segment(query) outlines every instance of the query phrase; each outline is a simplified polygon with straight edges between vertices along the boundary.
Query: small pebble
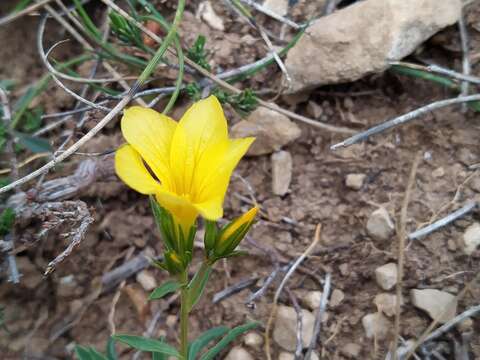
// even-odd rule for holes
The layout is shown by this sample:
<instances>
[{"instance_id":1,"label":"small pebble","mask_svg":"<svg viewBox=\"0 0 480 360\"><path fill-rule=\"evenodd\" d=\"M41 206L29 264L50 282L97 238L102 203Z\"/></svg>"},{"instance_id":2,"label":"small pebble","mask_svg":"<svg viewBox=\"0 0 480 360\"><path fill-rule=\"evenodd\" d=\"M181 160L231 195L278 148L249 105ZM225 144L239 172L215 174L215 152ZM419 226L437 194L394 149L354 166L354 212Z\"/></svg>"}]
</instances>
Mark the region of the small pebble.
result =
<instances>
[{"instance_id":1,"label":"small pebble","mask_svg":"<svg viewBox=\"0 0 480 360\"><path fill-rule=\"evenodd\" d=\"M244 344L250 347L255 348L262 346L263 342L263 337L259 334L256 332L248 332L244 337Z\"/></svg>"},{"instance_id":2,"label":"small pebble","mask_svg":"<svg viewBox=\"0 0 480 360\"><path fill-rule=\"evenodd\" d=\"M345 295L342 291L338 289L334 289L332 292L330 299L329 306L333 308L334 307L338 306L344 300L345 296Z\"/></svg>"},{"instance_id":3,"label":"small pebble","mask_svg":"<svg viewBox=\"0 0 480 360\"><path fill-rule=\"evenodd\" d=\"M393 223L388 212L385 208L381 207L376 210L372 212L367 222L366 228L369 235L373 238L377 240L387 240L393 235L395 228Z\"/></svg>"},{"instance_id":4,"label":"small pebble","mask_svg":"<svg viewBox=\"0 0 480 360\"><path fill-rule=\"evenodd\" d=\"M349 174L346 176L345 183L348 188L355 190L360 190L362 187L366 176L365 174L361 174L355 173L357 174Z\"/></svg>"},{"instance_id":5,"label":"small pebble","mask_svg":"<svg viewBox=\"0 0 480 360\"><path fill-rule=\"evenodd\" d=\"M390 322L383 314L379 313L369 314L365 315L362 319L362 324L364 328L367 338L371 339L375 338L377 340L383 340L388 336L389 330L392 326Z\"/></svg>"},{"instance_id":6,"label":"small pebble","mask_svg":"<svg viewBox=\"0 0 480 360\"><path fill-rule=\"evenodd\" d=\"M136 275L136 281L143 287L145 291L151 291L157 287L157 282L154 276L151 272L147 270L143 270Z\"/></svg>"},{"instance_id":7,"label":"small pebble","mask_svg":"<svg viewBox=\"0 0 480 360\"><path fill-rule=\"evenodd\" d=\"M254 360L254 358L248 351L241 347L237 346L233 347L224 359L225 360Z\"/></svg>"},{"instance_id":8,"label":"small pebble","mask_svg":"<svg viewBox=\"0 0 480 360\"><path fill-rule=\"evenodd\" d=\"M474 223L468 227L463 235L463 252L467 255L472 255L473 253L477 248L480 244L480 223L476 222L477 223Z\"/></svg>"},{"instance_id":9,"label":"small pebble","mask_svg":"<svg viewBox=\"0 0 480 360\"><path fill-rule=\"evenodd\" d=\"M382 266L378 267L375 271L376 282L382 289L387 290L391 289L396 285L398 276L397 275L397 265L394 263L389 263Z\"/></svg>"}]
</instances>

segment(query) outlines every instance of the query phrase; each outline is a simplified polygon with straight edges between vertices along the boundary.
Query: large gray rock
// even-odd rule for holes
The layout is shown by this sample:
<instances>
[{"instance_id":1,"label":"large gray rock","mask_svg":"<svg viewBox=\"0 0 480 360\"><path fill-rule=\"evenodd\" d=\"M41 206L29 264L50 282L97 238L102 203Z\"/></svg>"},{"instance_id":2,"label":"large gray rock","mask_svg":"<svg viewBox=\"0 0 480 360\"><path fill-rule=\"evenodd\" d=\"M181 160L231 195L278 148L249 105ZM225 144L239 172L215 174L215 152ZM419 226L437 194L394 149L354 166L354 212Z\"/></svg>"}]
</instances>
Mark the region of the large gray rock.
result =
<instances>
[{"instance_id":1,"label":"large gray rock","mask_svg":"<svg viewBox=\"0 0 480 360\"><path fill-rule=\"evenodd\" d=\"M457 309L457 300L456 296L446 292L434 289L413 289L410 294L412 302L414 306L427 312L431 318L440 322L440 323L444 323L455 317Z\"/></svg>"},{"instance_id":2,"label":"large gray rock","mask_svg":"<svg viewBox=\"0 0 480 360\"><path fill-rule=\"evenodd\" d=\"M459 21L462 5L462 0L365 0L321 18L312 24L293 49L291 49L286 60L286 67L292 79L292 92L327 84L353 81L370 73L381 72L388 67L387 60L399 60L410 54L423 42L440 30Z\"/></svg>"},{"instance_id":3,"label":"large gray rock","mask_svg":"<svg viewBox=\"0 0 480 360\"><path fill-rule=\"evenodd\" d=\"M252 136L256 137L255 141L249 149L246 155L259 155L268 154L281 149L281 147L297 139L301 135L301 131L297 124L293 123L288 117L273 110L263 107L259 107L250 114L247 119L241 121L234 125L231 130L231 137L238 138Z\"/></svg>"},{"instance_id":4,"label":"large gray rock","mask_svg":"<svg viewBox=\"0 0 480 360\"><path fill-rule=\"evenodd\" d=\"M273 333L273 337L276 343L282 348L288 351L294 351L296 348L296 337L297 315L295 310L293 307L283 306L279 306L277 312ZM303 347L307 347L312 339L315 319L313 314L306 310L302 309L302 343Z\"/></svg>"}]
</instances>

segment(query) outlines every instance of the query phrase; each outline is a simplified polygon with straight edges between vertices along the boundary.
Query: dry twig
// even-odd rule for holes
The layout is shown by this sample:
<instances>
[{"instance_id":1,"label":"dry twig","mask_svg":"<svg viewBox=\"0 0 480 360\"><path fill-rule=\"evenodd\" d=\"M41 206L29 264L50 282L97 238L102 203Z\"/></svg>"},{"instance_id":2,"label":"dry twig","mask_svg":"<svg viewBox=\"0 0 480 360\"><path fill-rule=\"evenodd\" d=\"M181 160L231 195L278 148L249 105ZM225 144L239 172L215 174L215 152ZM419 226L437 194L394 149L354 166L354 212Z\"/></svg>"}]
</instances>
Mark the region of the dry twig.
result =
<instances>
[{"instance_id":1,"label":"dry twig","mask_svg":"<svg viewBox=\"0 0 480 360\"><path fill-rule=\"evenodd\" d=\"M421 154L419 151L415 157L412 165L403 202L400 214L399 224L397 229L398 237L398 278L396 286L396 300L394 333L392 349L397 349L398 339L400 333L400 323L401 305L403 281L404 263L404 258L406 234L407 211L415 181L418 166L421 159ZM393 360L397 360L397 352L393 351Z\"/></svg>"}]
</instances>

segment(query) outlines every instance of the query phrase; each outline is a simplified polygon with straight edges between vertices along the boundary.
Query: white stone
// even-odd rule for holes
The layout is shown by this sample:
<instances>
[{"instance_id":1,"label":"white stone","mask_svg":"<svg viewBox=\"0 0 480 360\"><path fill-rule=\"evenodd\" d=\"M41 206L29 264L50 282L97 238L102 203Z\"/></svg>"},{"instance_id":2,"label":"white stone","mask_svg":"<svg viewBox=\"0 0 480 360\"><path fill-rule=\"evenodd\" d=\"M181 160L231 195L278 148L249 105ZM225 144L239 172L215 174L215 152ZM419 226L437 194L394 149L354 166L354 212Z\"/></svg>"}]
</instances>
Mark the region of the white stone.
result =
<instances>
[{"instance_id":1,"label":"white stone","mask_svg":"<svg viewBox=\"0 0 480 360\"><path fill-rule=\"evenodd\" d=\"M361 346L357 344L353 343L349 343L341 347L340 351L343 355L349 359L356 359L360 356L361 350Z\"/></svg>"},{"instance_id":2,"label":"white stone","mask_svg":"<svg viewBox=\"0 0 480 360\"><path fill-rule=\"evenodd\" d=\"M363 174L355 173L353 174L349 174L346 176L345 183L347 187L352 189L355 190L359 190L362 188L364 181L366 177L366 174Z\"/></svg>"},{"instance_id":3,"label":"white stone","mask_svg":"<svg viewBox=\"0 0 480 360\"><path fill-rule=\"evenodd\" d=\"M475 251L480 244L480 223L476 222L477 223L474 223L468 227L463 235L463 244L462 242L463 251L465 254L470 255Z\"/></svg>"},{"instance_id":4,"label":"white stone","mask_svg":"<svg viewBox=\"0 0 480 360\"><path fill-rule=\"evenodd\" d=\"M387 290L391 289L396 285L398 277L397 272L397 265L394 263L389 263L382 266L378 267L375 271L376 282L382 289Z\"/></svg>"},{"instance_id":5,"label":"white stone","mask_svg":"<svg viewBox=\"0 0 480 360\"><path fill-rule=\"evenodd\" d=\"M279 151L271 155L272 171L272 190L274 194L281 196L285 195L288 192L292 177L292 157L290 153L286 151Z\"/></svg>"},{"instance_id":6,"label":"white stone","mask_svg":"<svg viewBox=\"0 0 480 360\"><path fill-rule=\"evenodd\" d=\"M316 310L320 305L322 295L322 291L307 291L301 300L303 304L309 308L311 310Z\"/></svg>"},{"instance_id":7,"label":"white stone","mask_svg":"<svg viewBox=\"0 0 480 360\"><path fill-rule=\"evenodd\" d=\"M225 360L254 360L254 358L248 351L241 347L237 346L232 348L225 358Z\"/></svg>"},{"instance_id":8,"label":"white stone","mask_svg":"<svg viewBox=\"0 0 480 360\"><path fill-rule=\"evenodd\" d=\"M279 15L283 16L287 15L288 11L288 0L265 0L263 4L264 7Z\"/></svg>"},{"instance_id":9,"label":"white stone","mask_svg":"<svg viewBox=\"0 0 480 360\"><path fill-rule=\"evenodd\" d=\"M294 360L295 357L293 353L282 351L279 355L278 360Z\"/></svg>"},{"instance_id":10,"label":"white stone","mask_svg":"<svg viewBox=\"0 0 480 360\"><path fill-rule=\"evenodd\" d=\"M143 270L136 275L136 281L142 286L145 291L151 291L157 287L157 282L154 276L151 272L147 270Z\"/></svg>"},{"instance_id":11,"label":"white stone","mask_svg":"<svg viewBox=\"0 0 480 360\"><path fill-rule=\"evenodd\" d=\"M377 240L387 240L393 235L395 228L393 223L388 212L385 208L381 207L371 213L366 226L368 234L373 238Z\"/></svg>"},{"instance_id":12,"label":"white stone","mask_svg":"<svg viewBox=\"0 0 480 360\"><path fill-rule=\"evenodd\" d=\"M344 300L345 296L345 295L342 291L338 289L334 289L332 292L329 303L329 307L331 307L333 308L337 306Z\"/></svg>"},{"instance_id":13,"label":"white stone","mask_svg":"<svg viewBox=\"0 0 480 360\"><path fill-rule=\"evenodd\" d=\"M462 0L364 0L316 20L307 30L305 34L289 52L286 61L287 70L292 79L292 92L332 83L351 82L368 74L382 72L388 67L388 60L399 60L412 53L422 43L440 30L457 22L460 17L462 6Z\"/></svg>"},{"instance_id":14,"label":"white stone","mask_svg":"<svg viewBox=\"0 0 480 360\"><path fill-rule=\"evenodd\" d=\"M213 29L221 31L225 31L225 25L224 27L223 19L219 16L215 12L210 1L204 1L198 5L197 17L204 21Z\"/></svg>"},{"instance_id":15,"label":"white stone","mask_svg":"<svg viewBox=\"0 0 480 360\"><path fill-rule=\"evenodd\" d=\"M252 144L247 153L249 155L260 155L269 154L280 149L284 146L300 137L301 131L299 127L286 116L270 109L262 107L259 107L250 114L247 119L241 121L234 125L231 130L231 136L234 138L240 138L252 136L257 138L253 144Z\"/></svg>"},{"instance_id":16,"label":"white stone","mask_svg":"<svg viewBox=\"0 0 480 360\"><path fill-rule=\"evenodd\" d=\"M257 348L261 346L263 343L263 337L259 334L256 332L248 332L244 337L244 344L248 346L253 348Z\"/></svg>"},{"instance_id":17,"label":"white stone","mask_svg":"<svg viewBox=\"0 0 480 360\"><path fill-rule=\"evenodd\" d=\"M413 289L410 294L411 296L412 304L418 308L428 313L431 318L440 322L440 323L444 323L455 317L457 309L457 300L456 296L446 292L434 289L421 289L423 290Z\"/></svg>"},{"instance_id":18,"label":"white stone","mask_svg":"<svg viewBox=\"0 0 480 360\"><path fill-rule=\"evenodd\" d=\"M278 306L275 322L273 333L273 338L280 347L288 351L294 351L296 348L296 337L297 315L294 308L285 306ZM313 333L315 318L312 313L306 310L302 309L302 346L307 347L311 340Z\"/></svg>"},{"instance_id":19,"label":"white stone","mask_svg":"<svg viewBox=\"0 0 480 360\"><path fill-rule=\"evenodd\" d=\"M374 299L374 303L377 307L378 311L381 312L387 316L390 317L394 316L396 314L396 310L397 296L394 294L385 293L381 293L381 294L376 295Z\"/></svg>"},{"instance_id":20,"label":"white stone","mask_svg":"<svg viewBox=\"0 0 480 360\"><path fill-rule=\"evenodd\" d=\"M377 340L381 340L385 339L388 335L391 324L389 320L381 313L374 313L365 315L362 319L362 324L364 328L367 338L371 339L374 338Z\"/></svg>"}]
</instances>

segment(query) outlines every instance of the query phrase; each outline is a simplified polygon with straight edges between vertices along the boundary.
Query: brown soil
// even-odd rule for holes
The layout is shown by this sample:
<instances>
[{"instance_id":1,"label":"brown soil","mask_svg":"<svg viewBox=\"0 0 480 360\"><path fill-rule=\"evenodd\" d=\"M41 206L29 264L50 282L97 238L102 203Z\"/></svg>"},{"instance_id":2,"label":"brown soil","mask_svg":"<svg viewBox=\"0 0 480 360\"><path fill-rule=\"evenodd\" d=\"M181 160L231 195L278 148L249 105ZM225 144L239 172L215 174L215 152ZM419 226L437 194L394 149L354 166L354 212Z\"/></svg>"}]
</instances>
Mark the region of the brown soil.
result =
<instances>
[{"instance_id":1,"label":"brown soil","mask_svg":"<svg viewBox=\"0 0 480 360\"><path fill-rule=\"evenodd\" d=\"M276 282L254 308L245 306L245 299L258 288L258 282L214 305L210 303L214 294L245 279L267 277L275 267L272 259L287 262L299 256L311 242L317 224L322 224L322 243L287 285L300 299L305 290L322 290L319 281L329 271L332 275L332 287L343 291L346 297L341 304L328 310L328 319L322 328L319 352L326 359L344 359L341 351L348 342L362 345L361 359L385 358L388 342L367 339L361 323L363 315L377 311L372 299L382 291L375 282L374 270L379 266L397 260L397 238L384 242L373 241L366 233L366 223L370 213L380 205L385 206L397 223L412 162L417 152L422 154L408 211L407 232L444 216L470 199L479 199L479 174L468 169L468 165L480 162L478 141L480 134L479 115L470 111L463 115L458 107L450 107L425 116L403 127L371 138L368 142L331 153L328 146L344 138L303 125L301 138L285 148L293 155L293 180L290 193L282 197L272 195L270 156L250 157L241 162L238 172L251 185L262 208L262 217L243 246L251 255L218 263L202 301L192 316L192 336L220 324L234 326L255 318L265 324L270 312ZM82 197L94 214L95 220L82 244L49 277L41 277L46 264L67 245L61 236L51 236L16 256L23 277L19 286L2 281L0 288L0 303L4 308L8 331L0 336L0 357L4 359L70 359L73 344L89 344L103 350L110 332L108 316L114 306L116 331L140 334L145 331L155 313L162 311L156 336L165 335L171 342L176 337L178 302L163 300L145 305L143 301L147 294L133 276L128 279L115 306L116 290L98 295L99 279L105 272L123 263L130 249L136 254L148 248L160 253L161 247L145 197L130 191L116 179L96 186ZM349 84L325 87L301 96L281 96L279 103L307 116L307 101L316 101L322 108L327 123L362 129L431 102L455 95L434 84L386 72ZM459 242L466 227L480 219L474 212L420 241L413 242L405 253L404 304L401 319L401 334L406 339L419 337L431 321L427 315L411 305L408 294L411 288L436 288L458 294L479 269L480 251L468 257L460 249ZM213 6L225 21L226 32L214 31L194 17L197 1L190 3L182 28L183 41L190 45L198 32L206 35L208 46L212 51L212 65L231 68L250 62L266 54L266 49L255 32L219 4ZM23 88L45 72L36 52L35 42L37 17L25 17L0 30L0 79L13 78L19 83L13 96L17 97ZM419 55L428 54L432 61L459 70L461 65L457 27L452 27L434 37L419 51ZM251 195L244 182L234 177L225 204L226 216L232 216L249 207L243 199ZM75 102L53 85L38 100L48 112L70 109ZM279 87L281 74L274 65L244 84L257 89ZM89 151L106 151L121 142L116 124L87 146ZM476 6L468 15L473 54L480 52L480 35L477 17L480 7ZM480 287L475 283L459 304L459 312L479 303ZM364 185L358 192L345 187L345 176L351 173L367 174ZM470 342L472 358L480 359L480 320L474 319L474 336ZM50 178L68 175L81 159L73 157L66 166L51 174ZM46 38L53 43L66 37L51 23ZM281 26L260 15L258 20L274 33L279 33ZM55 56L60 59L78 52L76 46L64 46ZM302 1L292 13L299 20L306 18ZM454 329L442 339L449 344L460 334ZM159 283L167 279L166 273L151 269ZM258 360L266 357L261 349L248 349ZM227 108L228 117L232 123L240 120L238 115ZM173 115L179 117L187 103L185 98ZM279 302L292 306L285 294ZM479 65L473 62L473 74L479 73ZM101 15L101 8L88 7L92 11ZM123 349L125 360L133 354ZM280 349L274 344L273 351L277 354ZM2 15L8 6L1 4Z\"/></svg>"}]
</instances>

